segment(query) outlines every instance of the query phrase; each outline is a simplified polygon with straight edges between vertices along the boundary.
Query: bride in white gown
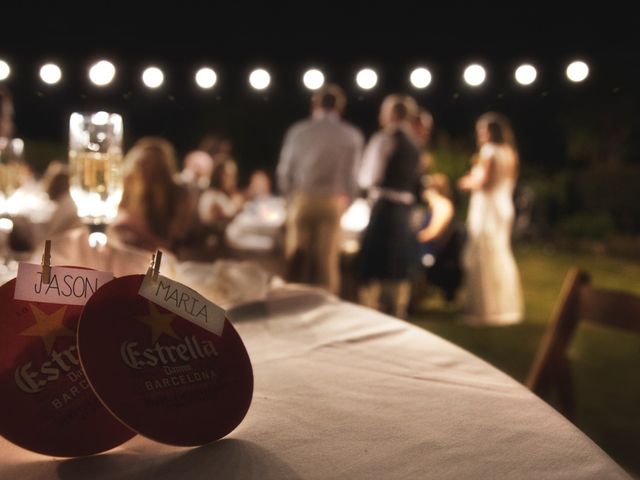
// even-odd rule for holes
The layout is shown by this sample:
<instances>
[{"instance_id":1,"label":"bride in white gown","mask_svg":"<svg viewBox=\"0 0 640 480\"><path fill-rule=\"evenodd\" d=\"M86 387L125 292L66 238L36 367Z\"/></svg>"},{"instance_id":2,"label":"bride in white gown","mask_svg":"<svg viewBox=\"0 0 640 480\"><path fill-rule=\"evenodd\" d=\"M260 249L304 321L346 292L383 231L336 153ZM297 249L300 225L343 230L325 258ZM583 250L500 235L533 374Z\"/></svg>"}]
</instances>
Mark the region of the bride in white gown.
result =
<instances>
[{"instance_id":1,"label":"bride in white gown","mask_svg":"<svg viewBox=\"0 0 640 480\"><path fill-rule=\"evenodd\" d=\"M468 323L480 325L503 325L521 322L523 314L523 302L519 274L511 248L511 233L514 217L513 195L518 171L518 156L511 126L503 115L491 112L481 116L475 125L479 150L471 170L459 182L459 188L471 192L467 221L467 239L462 256L465 273L465 297L466 305L465 318Z\"/></svg>"}]
</instances>

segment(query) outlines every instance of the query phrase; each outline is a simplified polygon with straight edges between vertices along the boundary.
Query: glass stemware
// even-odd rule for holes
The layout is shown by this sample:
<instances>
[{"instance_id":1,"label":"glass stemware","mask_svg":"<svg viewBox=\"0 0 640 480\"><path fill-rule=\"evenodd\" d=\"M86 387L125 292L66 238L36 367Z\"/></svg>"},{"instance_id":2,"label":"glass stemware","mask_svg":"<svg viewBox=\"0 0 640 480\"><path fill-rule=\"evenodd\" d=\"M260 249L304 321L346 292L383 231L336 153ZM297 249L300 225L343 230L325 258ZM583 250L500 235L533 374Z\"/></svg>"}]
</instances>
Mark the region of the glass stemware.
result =
<instances>
[{"instance_id":1,"label":"glass stemware","mask_svg":"<svg viewBox=\"0 0 640 480\"><path fill-rule=\"evenodd\" d=\"M71 113L69 128L69 170L70 194L78 209L78 215L89 227L91 233L101 234L92 236L92 246L103 246L106 241L104 234L107 225L115 219L123 193L122 152L123 124L122 117L118 114L101 111L93 113Z\"/></svg>"}]
</instances>

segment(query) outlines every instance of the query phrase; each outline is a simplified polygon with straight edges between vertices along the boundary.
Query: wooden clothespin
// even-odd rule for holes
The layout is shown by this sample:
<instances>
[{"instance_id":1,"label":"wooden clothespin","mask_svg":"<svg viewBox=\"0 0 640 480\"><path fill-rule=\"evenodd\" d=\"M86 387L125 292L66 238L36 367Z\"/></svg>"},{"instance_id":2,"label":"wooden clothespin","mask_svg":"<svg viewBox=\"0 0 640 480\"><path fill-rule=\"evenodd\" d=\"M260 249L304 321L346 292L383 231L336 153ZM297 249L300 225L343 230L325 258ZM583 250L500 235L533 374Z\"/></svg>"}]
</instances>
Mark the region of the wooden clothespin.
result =
<instances>
[{"instance_id":1,"label":"wooden clothespin","mask_svg":"<svg viewBox=\"0 0 640 480\"><path fill-rule=\"evenodd\" d=\"M148 274L151 274L151 278L153 281L157 281L162 258L162 252L158 249L155 254L152 255L152 259Z\"/></svg>"},{"instance_id":2,"label":"wooden clothespin","mask_svg":"<svg viewBox=\"0 0 640 480\"><path fill-rule=\"evenodd\" d=\"M50 252L51 248L51 240L46 240L41 264L42 270L41 276L43 284L50 284L51 264L51 256Z\"/></svg>"}]
</instances>

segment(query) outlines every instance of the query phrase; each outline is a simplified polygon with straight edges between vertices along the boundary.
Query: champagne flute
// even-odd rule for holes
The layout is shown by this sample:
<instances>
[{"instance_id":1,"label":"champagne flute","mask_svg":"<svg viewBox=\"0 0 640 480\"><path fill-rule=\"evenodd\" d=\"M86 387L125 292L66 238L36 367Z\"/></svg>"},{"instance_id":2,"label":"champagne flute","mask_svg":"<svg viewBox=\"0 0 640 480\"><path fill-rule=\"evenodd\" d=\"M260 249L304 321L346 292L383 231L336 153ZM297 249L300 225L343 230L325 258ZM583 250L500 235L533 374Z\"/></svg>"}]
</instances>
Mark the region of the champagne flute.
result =
<instances>
[{"instance_id":1,"label":"champagne flute","mask_svg":"<svg viewBox=\"0 0 640 480\"><path fill-rule=\"evenodd\" d=\"M72 113L70 117L69 144L69 168L70 194L78 210L78 215L88 226L91 233L90 242L93 246L106 244L105 228L116 218L123 191L123 183L122 164L123 160L122 147L123 126L122 117L118 114L101 111L92 113Z\"/></svg>"}]
</instances>

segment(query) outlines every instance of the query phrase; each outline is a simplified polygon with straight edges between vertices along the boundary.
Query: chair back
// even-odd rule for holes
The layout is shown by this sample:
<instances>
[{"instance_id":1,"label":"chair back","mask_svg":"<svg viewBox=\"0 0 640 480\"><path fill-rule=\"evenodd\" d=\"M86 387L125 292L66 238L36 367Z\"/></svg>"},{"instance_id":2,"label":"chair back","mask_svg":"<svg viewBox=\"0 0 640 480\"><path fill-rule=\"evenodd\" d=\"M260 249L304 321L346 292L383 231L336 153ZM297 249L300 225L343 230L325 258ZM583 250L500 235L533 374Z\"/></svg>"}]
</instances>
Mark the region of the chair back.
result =
<instances>
[{"instance_id":1,"label":"chair back","mask_svg":"<svg viewBox=\"0 0 640 480\"><path fill-rule=\"evenodd\" d=\"M554 307L550 323L537 351L525 385L541 397L554 387L558 390L559 410L569 418L574 418L575 408L571 376L566 352L579 321L583 320L600 325L618 328L640 334L640 296L616 290L592 287L588 273L576 267L572 267L566 276L558 299Z\"/></svg>"}]
</instances>

